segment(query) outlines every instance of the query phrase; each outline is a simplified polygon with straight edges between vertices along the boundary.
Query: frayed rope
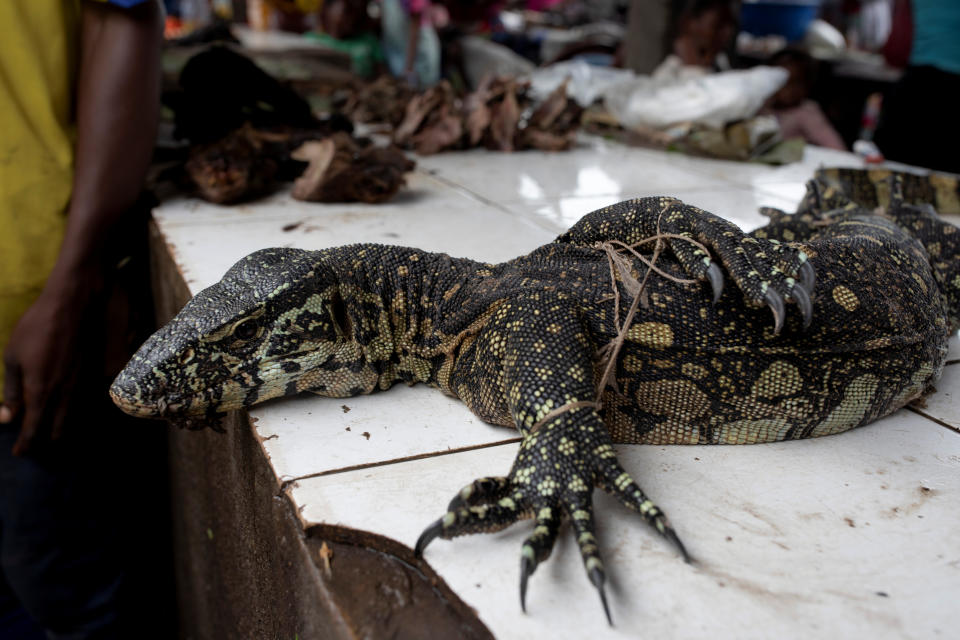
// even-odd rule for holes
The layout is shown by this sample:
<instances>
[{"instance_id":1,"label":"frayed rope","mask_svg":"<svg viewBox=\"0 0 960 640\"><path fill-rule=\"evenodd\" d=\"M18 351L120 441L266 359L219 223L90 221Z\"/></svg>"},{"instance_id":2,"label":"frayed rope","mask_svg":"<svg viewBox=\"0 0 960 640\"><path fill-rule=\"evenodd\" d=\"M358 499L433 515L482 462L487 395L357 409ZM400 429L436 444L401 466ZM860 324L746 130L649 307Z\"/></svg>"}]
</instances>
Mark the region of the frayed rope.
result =
<instances>
[{"instance_id":1,"label":"frayed rope","mask_svg":"<svg viewBox=\"0 0 960 640\"><path fill-rule=\"evenodd\" d=\"M606 252L610 273L614 304L614 319L617 335L597 351L597 355L603 370L594 401L576 401L567 403L547 413L530 428L531 434L561 414L581 408L591 408L598 411L602 409L602 394L608 385L618 392L613 375L619 353L625 341L639 306L649 307L645 288L652 272L668 280L680 284L694 284L696 280L677 277L659 268L656 264L665 247L664 240L681 240L693 244L709 257L710 253L705 245L688 236L660 232L660 220L669 207L664 207L658 218L656 234L631 245L613 239L595 243L593 247ZM621 296L617 283L618 274L626 292L634 298L622 323L620 323L620 302ZM631 261L626 253L631 255L647 266L642 281L633 276ZM638 252L637 248L655 241L652 257L648 258Z\"/></svg>"}]
</instances>

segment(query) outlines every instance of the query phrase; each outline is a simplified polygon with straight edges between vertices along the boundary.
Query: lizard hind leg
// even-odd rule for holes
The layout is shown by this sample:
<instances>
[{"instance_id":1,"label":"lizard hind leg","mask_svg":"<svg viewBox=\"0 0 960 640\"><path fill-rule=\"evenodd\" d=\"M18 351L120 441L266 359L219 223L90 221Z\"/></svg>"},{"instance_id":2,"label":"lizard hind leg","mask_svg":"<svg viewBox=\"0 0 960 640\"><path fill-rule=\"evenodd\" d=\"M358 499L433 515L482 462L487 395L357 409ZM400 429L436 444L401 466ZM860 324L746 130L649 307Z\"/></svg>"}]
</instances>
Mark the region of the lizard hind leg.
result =
<instances>
[{"instance_id":1,"label":"lizard hind leg","mask_svg":"<svg viewBox=\"0 0 960 640\"><path fill-rule=\"evenodd\" d=\"M499 531L519 521L530 517L532 511L528 508L520 508L514 500L508 497L495 502L462 507L447 511L443 516L431 524L422 532L415 545L415 555L421 556L428 545L438 537L449 540L455 537L476 533L491 533Z\"/></svg>"},{"instance_id":2,"label":"lizard hind leg","mask_svg":"<svg viewBox=\"0 0 960 640\"><path fill-rule=\"evenodd\" d=\"M526 518L534 518L534 529L522 544L520 566L520 597L522 610L526 611L526 597L529 578L552 553L563 520L571 523L587 577L597 591L607 619L612 623L605 592L606 573L596 534L592 496L593 488L599 486L616 497L627 507L638 512L644 519L679 550L685 561L690 562L690 556L674 531L662 510L651 501L619 463L602 427L592 428L587 424L578 423L571 429L555 424L526 437L509 477L485 477L468 484L456 494L444 515L426 528L417 541L414 551L419 557L435 538L450 539L467 534L496 532Z\"/></svg>"},{"instance_id":3,"label":"lizard hind leg","mask_svg":"<svg viewBox=\"0 0 960 640\"><path fill-rule=\"evenodd\" d=\"M612 620L604 589L605 573L595 533L590 487L585 484L575 492L566 496L562 501L527 500L522 490L512 490L509 478L489 477L479 479L467 485L452 499L446 514L426 528L416 543L415 552L419 557L431 541L439 537L446 539L474 533L490 533L503 529L520 520L533 516L535 523L533 531L524 542L521 548L520 579L520 599L522 611L526 612L526 597L528 581L538 566L549 558L555 545L562 522L567 518L572 522L585 569L591 582L597 590L608 622L612 625ZM541 503L539 507L530 506L535 501Z\"/></svg>"},{"instance_id":4,"label":"lizard hind leg","mask_svg":"<svg viewBox=\"0 0 960 640\"><path fill-rule=\"evenodd\" d=\"M679 538L662 509L649 499L632 477L622 467L615 457L605 458L600 485L605 491L618 499L628 508L639 513L642 518L677 548L684 560L689 564L694 561Z\"/></svg>"},{"instance_id":5,"label":"lizard hind leg","mask_svg":"<svg viewBox=\"0 0 960 640\"><path fill-rule=\"evenodd\" d=\"M447 511L455 511L461 508L500 500L508 494L511 488L509 478L502 476L498 477L488 477L480 478L464 486L449 503Z\"/></svg>"}]
</instances>

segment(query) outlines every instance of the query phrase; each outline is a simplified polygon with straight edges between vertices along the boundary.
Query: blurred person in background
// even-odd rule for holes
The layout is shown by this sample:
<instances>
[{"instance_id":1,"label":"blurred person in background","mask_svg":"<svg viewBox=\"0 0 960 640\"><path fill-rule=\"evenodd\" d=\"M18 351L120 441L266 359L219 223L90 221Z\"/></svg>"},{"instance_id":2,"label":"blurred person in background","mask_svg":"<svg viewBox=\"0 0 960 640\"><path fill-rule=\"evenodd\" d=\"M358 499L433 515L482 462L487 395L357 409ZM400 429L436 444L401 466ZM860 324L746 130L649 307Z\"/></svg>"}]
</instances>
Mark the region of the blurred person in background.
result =
<instances>
[{"instance_id":1,"label":"blurred person in background","mask_svg":"<svg viewBox=\"0 0 960 640\"><path fill-rule=\"evenodd\" d=\"M137 560L120 552L137 544L152 546L153 537L131 508L131 487L157 524L164 523L167 505L153 503L149 477L134 478L152 469L124 434L132 429L113 429L121 414L109 407L107 355L127 333L122 305L109 308L122 259L136 242L124 226L140 194L154 144L159 107L162 10L156 0L3 0L0 4L0 209L0 349L3 353L0 417L0 625L1 637L27 637L25 611L53 639L148 637L166 627L162 620L153 619L135 633L122 630L124 599L134 597L127 580L131 565L150 565L157 550L140 548ZM149 589L135 594L159 615L165 610ZM145 278L137 288L149 290Z\"/></svg>"},{"instance_id":2,"label":"blurred person in background","mask_svg":"<svg viewBox=\"0 0 960 640\"><path fill-rule=\"evenodd\" d=\"M783 139L800 138L811 144L841 150L847 150L843 140L816 102L808 98L814 83L815 67L815 60L804 51L793 49L784 49L771 56L768 65L785 68L789 74L786 84L771 97L764 111L777 117Z\"/></svg>"},{"instance_id":3,"label":"blurred person in background","mask_svg":"<svg viewBox=\"0 0 960 640\"><path fill-rule=\"evenodd\" d=\"M355 37L369 28L369 17L367 13L367 3L348 0L325 0L322 6L320 22L323 32L338 40L348 39Z\"/></svg>"},{"instance_id":4,"label":"blurred person in background","mask_svg":"<svg viewBox=\"0 0 960 640\"><path fill-rule=\"evenodd\" d=\"M736 0L632 0L629 8L627 31L623 45L621 57L623 66L640 74L650 74L670 55L676 56L683 65L714 69L723 59L723 54L729 50L736 36L740 3Z\"/></svg>"},{"instance_id":5,"label":"blurred person in background","mask_svg":"<svg viewBox=\"0 0 960 640\"><path fill-rule=\"evenodd\" d=\"M392 74L407 81L412 86L422 88L433 86L439 82L441 71L441 43L436 31L447 24L448 14L443 5L424 0L383 0L381 18L383 53Z\"/></svg>"},{"instance_id":6,"label":"blurred person in background","mask_svg":"<svg viewBox=\"0 0 960 640\"><path fill-rule=\"evenodd\" d=\"M960 95L960 2L956 0L911 0L913 30L908 65L901 79L884 98L883 108L874 140L887 159L960 174L960 135L955 96ZM905 25L895 23L892 37L902 41L904 35L897 32Z\"/></svg>"},{"instance_id":7,"label":"blurred person in background","mask_svg":"<svg viewBox=\"0 0 960 640\"><path fill-rule=\"evenodd\" d=\"M451 69L460 69L462 52L456 41L464 35L488 29L490 21L495 21L503 1L497 0L382 0L381 25L383 54L392 75L404 79L413 87L423 89L437 84L444 73L444 67L449 76Z\"/></svg>"}]
</instances>

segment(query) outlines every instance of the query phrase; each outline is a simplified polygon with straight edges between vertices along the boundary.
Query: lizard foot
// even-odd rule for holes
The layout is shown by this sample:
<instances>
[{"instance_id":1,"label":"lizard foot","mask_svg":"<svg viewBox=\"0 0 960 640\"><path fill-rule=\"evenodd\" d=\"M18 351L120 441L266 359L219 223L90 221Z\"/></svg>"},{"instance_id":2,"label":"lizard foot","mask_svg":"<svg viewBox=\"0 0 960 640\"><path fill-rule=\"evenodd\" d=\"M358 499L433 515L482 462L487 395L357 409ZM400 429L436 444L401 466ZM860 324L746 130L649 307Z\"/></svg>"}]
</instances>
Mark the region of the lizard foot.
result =
<instances>
[{"instance_id":1,"label":"lizard foot","mask_svg":"<svg viewBox=\"0 0 960 640\"><path fill-rule=\"evenodd\" d=\"M597 485L615 496L627 507L638 512L640 516L676 547L687 562L692 560L661 509L651 501L619 463L603 425L591 426L590 422L572 424L560 418L554 425L529 433L522 443L516 460L508 476L482 478L462 488L453 499L444 515L426 528L417 541L415 551L418 557L435 538L449 539L466 534L499 531L521 520L531 518L535 521L534 530L521 547L520 584L521 607L525 612L528 579L553 550L562 521L570 520L588 578L597 590L608 622L612 622L604 588L606 575L595 533L592 492Z\"/></svg>"},{"instance_id":2,"label":"lizard foot","mask_svg":"<svg viewBox=\"0 0 960 640\"><path fill-rule=\"evenodd\" d=\"M724 289L722 272L713 257L703 249L709 249L714 252L748 302L756 306L769 306L774 316L774 333L778 335L784 324L787 301L795 303L800 311L805 329L812 322L815 273L807 255L796 246L773 240L749 236L735 225L723 219L678 201L676 205L668 207L662 213L659 223L660 232L678 237L669 239L670 248L687 274L692 278L707 280L711 285L715 303Z\"/></svg>"}]
</instances>

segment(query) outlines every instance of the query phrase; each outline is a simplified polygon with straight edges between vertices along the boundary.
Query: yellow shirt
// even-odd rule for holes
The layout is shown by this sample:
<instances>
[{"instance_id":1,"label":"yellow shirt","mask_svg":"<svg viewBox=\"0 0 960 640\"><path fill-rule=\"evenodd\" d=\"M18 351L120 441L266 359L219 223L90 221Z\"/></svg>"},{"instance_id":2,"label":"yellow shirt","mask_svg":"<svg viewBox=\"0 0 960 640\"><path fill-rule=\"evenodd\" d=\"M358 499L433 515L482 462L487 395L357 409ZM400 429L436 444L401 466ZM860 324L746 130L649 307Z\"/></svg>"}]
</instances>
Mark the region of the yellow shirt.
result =
<instances>
[{"instance_id":1,"label":"yellow shirt","mask_svg":"<svg viewBox=\"0 0 960 640\"><path fill-rule=\"evenodd\" d=\"M39 294L54 264L62 241L73 176L74 156L73 99L78 52L79 2L66 0L0 0L0 22L3 32L0 42L0 353L5 347L10 334L18 319ZM0 390L4 372L0 366Z\"/></svg>"}]
</instances>

